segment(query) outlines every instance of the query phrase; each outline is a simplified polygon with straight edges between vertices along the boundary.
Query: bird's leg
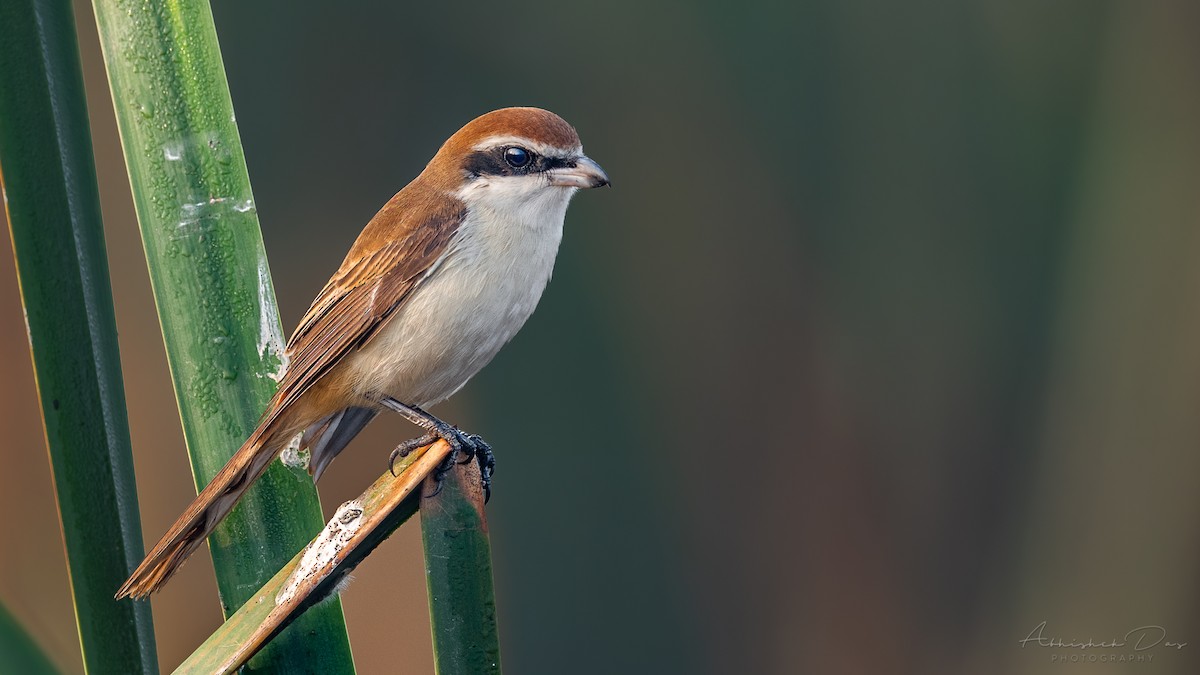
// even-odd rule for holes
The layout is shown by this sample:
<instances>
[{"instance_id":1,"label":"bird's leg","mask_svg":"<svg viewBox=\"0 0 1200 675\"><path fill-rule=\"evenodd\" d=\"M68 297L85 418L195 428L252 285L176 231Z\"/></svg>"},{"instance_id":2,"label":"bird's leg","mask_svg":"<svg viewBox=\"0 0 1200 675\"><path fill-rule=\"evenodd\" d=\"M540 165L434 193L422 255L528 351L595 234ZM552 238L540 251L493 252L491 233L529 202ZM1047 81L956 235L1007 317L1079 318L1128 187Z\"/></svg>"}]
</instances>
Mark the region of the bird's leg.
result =
<instances>
[{"instance_id":1,"label":"bird's leg","mask_svg":"<svg viewBox=\"0 0 1200 675\"><path fill-rule=\"evenodd\" d=\"M479 435L467 434L416 406L408 405L388 396L379 398L380 404L404 417L411 422L427 430L427 434L403 443L396 448L389 459L389 468L394 467L395 460L406 455L413 450L429 443L438 438L444 439L451 445L452 451L449 457L433 474L437 487L431 497L440 492L443 479L448 471L452 469L460 454L464 455L462 463L474 459L478 462L486 501L490 498L490 486L495 464L495 458L491 448Z\"/></svg>"}]
</instances>

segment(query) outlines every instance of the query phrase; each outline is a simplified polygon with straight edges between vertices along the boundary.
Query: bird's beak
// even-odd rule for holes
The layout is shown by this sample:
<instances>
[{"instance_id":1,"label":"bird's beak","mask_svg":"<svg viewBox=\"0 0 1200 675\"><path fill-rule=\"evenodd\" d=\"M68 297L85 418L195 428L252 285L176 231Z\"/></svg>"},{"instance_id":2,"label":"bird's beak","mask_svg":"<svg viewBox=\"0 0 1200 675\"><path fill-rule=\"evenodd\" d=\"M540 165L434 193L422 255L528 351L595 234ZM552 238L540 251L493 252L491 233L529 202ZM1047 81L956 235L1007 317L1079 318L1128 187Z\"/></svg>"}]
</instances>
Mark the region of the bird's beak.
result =
<instances>
[{"instance_id":1,"label":"bird's beak","mask_svg":"<svg viewBox=\"0 0 1200 675\"><path fill-rule=\"evenodd\" d=\"M575 161L575 167L553 169L548 172L551 184L557 186L581 188L585 189L606 186L610 184L607 174L598 164L586 156L580 155Z\"/></svg>"}]
</instances>

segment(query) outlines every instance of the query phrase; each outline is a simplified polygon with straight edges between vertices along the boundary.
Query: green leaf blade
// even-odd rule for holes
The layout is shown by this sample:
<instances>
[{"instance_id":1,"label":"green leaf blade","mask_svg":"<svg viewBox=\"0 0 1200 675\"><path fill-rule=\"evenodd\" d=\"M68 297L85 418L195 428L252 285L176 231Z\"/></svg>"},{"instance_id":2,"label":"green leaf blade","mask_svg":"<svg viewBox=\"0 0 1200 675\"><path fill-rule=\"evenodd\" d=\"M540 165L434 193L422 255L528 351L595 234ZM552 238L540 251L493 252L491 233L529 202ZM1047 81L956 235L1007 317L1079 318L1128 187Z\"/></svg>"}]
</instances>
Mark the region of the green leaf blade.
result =
<instances>
[{"instance_id":1,"label":"green leaf blade","mask_svg":"<svg viewBox=\"0 0 1200 675\"><path fill-rule=\"evenodd\" d=\"M96 0L94 6L154 292L197 488L204 486L250 434L273 391L281 369L282 335L262 238L209 5L204 0L184 0L168 3ZM323 520L314 485L305 471L275 462L209 540L224 612L228 616L248 599L322 527ZM336 599L309 611L258 655L251 665L258 672L354 672L340 604Z\"/></svg>"},{"instance_id":2,"label":"green leaf blade","mask_svg":"<svg viewBox=\"0 0 1200 675\"><path fill-rule=\"evenodd\" d=\"M445 475L437 496L422 496L420 510L436 672L442 675L456 675L462 673L497 675L501 674L500 653L490 547L480 472L476 462L457 465Z\"/></svg>"},{"instance_id":3,"label":"green leaf blade","mask_svg":"<svg viewBox=\"0 0 1200 675\"><path fill-rule=\"evenodd\" d=\"M23 675L57 675L58 671L46 655L9 612L4 605L0 603L0 673L19 673Z\"/></svg>"},{"instance_id":4,"label":"green leaf blade","mask_svg":"<svg viewBox=\"0 0 1200 675\"><path fill-rule=\"evenodd\" d=\"M115 602L111 596L143 554L124 390L84 90L71 4L65 0L7 0L0 4L0 167L45 430L62 524L72 593L85 669L89 672L156 673L157 665L150 606Z\"/></svg>"}]
</instances>

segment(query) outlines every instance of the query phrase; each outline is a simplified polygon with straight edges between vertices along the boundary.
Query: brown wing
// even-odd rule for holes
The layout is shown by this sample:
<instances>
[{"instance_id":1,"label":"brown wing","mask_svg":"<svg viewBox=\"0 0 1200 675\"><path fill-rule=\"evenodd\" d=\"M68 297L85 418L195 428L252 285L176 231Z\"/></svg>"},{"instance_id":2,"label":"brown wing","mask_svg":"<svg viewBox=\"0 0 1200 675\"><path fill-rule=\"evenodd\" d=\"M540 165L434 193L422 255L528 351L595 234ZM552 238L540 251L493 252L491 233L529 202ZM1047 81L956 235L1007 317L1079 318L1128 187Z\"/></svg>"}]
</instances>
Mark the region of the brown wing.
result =
<instances>
[{"instance_id":1,"label":"brown wing","mask_svg":"<svg viewBox=\"0 0 1200 675\"><path fill-rule=\"evenodd\" d=\"M289 341L285 351L290 361L263 423L283 411L352 350L360 347L372 338L405 301L445 250L465 215L465 206L456 200L446 199L440 204L425 204L416 210L404 202L402 192L380 211L364 231L341 266L315 300ZM415 211L427 214L423 220L404 218Z\"/></svg>"},{"instance_id":2,"label":"brown wing","mask_svg":"<svg viewBox=\"0 0 1200 675\"><path fill-rule=\"evenodd\" d=\"M289 366L258 428L178 519L121 588L116 597L147 595L164 584L227 514L289 439L281 437L275 426L289 406L348 353L368 341L402 305L446 248L466 213L462 203L449 198L429 197L415 204L411 192L401 191L371 220L338 271L317 298L289 342L286 352L290 358ZM352 435L373 416L373 411L350 407L353 418L344 433ZM319 472L340 447L314 454ZM339 437L330 441L344 444L349 438Z\"/></svg>"}]
</instances>

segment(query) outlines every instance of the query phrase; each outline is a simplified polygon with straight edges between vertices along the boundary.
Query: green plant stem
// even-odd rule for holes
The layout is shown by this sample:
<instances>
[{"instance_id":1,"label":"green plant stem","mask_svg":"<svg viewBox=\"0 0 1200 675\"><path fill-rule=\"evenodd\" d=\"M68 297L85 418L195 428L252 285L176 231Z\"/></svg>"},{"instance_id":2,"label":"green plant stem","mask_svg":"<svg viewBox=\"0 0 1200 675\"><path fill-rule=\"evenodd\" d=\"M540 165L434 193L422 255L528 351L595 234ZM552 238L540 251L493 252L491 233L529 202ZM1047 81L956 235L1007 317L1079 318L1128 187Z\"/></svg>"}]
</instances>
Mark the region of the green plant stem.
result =
<instances>
[{"instance_id":1,"label":"green plant stem","mask_svg":"<svg viewBox=\"0 0 1200 675\"><path fill-rule=\"evenodd\" d=\"M0 604L0 673L9 673L25 675L54 675L58 672L49 659L2 604Z\"/></svg>"},{"instance_id":2,"label":"green plant stem","mask_svg":"<svg viewBox=\"0 0 1200 675\"><path fill-rule=\"evenodd\" d=\"M143 554L133 466L98 192L72 8L68 0L4 0L0 5L0 167L36 379L62 523L72 592L85 667L88 672L155 673L157 666L150 606L115 602L111 596Z\"/></svg>"},{"instance_id":3,"label":"green plant stem","mask_svg":"<svg viewBox=\"0 0 1200 675\"><path fill-rule=\"evenodd\" d=\"M415 513L419 498L412 493L449 454L450 446L442 441L418 449L396 463L398 477L386 472L356 499L343 505L316 539L255 593L254 602L247 602L215 632L175 671L177 675L203 675L232 673L275 635L309 607L330 594L341 580L400 525ZM397 666L397 672L406 672L402 666Z\"/></svg>"},{"instance_id":4,"label":"green plant stem","mask_svg":"<svg viewBox=\"0 0 1200 675\"><path fill-rule=\"evenodd\" d=\"M444 477L440 492L434 497L423 496L420 509L436 671L440 675L463 675L500 674L501 666L490 548L480 473L476 462L458 465Z\"/></svg>"},{"instance_id":5,"label":"green plant stem","mask_svg":"<svg viewBox=\"0 0 1200 675\"><path fill-rule=\"evenodd\" d=\"M94 0L96 18L154 292L197 488L206 484L249 435L273 391L281 369L282 337L271 280L210 8L206 0L147 1ZM225 616L243 604L321 528L323 520L315 488L304 469L275 462L209 540ZM340 604L336 599L307 612L250 664L258 672L354 672Z\"/></svg>"}]
</instances>

